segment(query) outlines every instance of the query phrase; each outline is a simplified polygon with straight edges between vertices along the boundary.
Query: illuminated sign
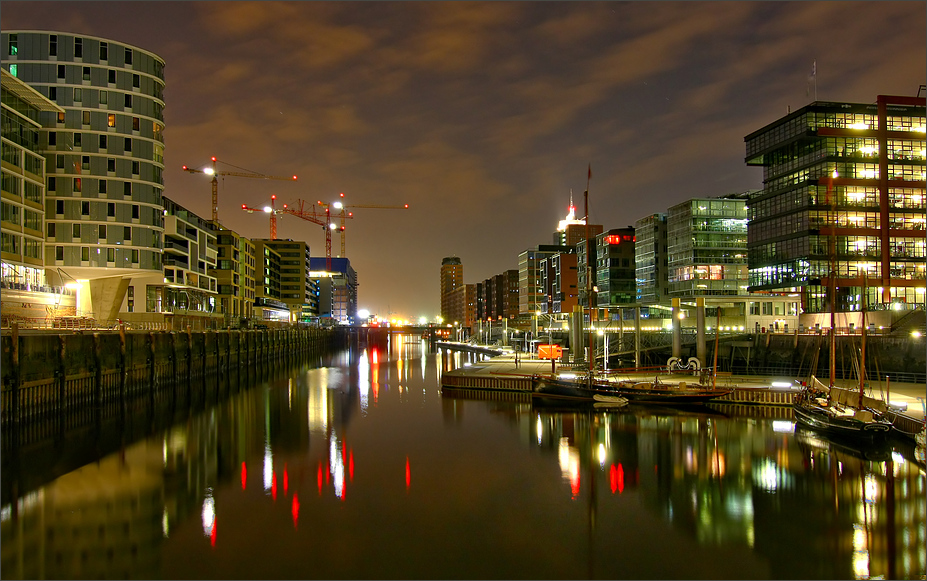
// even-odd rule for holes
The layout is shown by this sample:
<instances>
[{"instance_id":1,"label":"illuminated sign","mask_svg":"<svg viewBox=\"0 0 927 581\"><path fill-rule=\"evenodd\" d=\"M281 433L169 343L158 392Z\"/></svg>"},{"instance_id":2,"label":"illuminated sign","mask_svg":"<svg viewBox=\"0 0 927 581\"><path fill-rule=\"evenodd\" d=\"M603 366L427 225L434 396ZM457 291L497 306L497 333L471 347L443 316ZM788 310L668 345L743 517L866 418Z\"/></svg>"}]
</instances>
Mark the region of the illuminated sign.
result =
<instances>
[{"instance_id":1,"label":"illuminated sign","mask_svg":"<svg viewBox=\"0 0 927 581\"><path fill-rule=\"evenodd\" d=\"M632 235L609 235L605 237L605 241L607 244L614 245L620 244L622 241L627 242L636 242L636 237Z\"/></svg>"}]
</instances>

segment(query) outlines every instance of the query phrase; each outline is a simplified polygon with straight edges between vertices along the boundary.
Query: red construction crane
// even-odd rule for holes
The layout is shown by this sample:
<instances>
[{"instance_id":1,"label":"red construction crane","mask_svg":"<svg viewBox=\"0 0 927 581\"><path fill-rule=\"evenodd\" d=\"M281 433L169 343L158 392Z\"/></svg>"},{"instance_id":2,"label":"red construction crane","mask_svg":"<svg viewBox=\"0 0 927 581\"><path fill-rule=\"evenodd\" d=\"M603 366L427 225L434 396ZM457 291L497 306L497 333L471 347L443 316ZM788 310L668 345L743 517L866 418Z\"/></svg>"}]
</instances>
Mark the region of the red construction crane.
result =
<instances>
[{"instance_id":1,"label":"red construction crane","mask_svg":"<svg viewBox=\"0 0 927 581\"><path fill-rule=\"evenodd\" d=\"M318 200L318 205L322 206L329 212L331 207L339 211L340 220L341 224L339 229L341 234L341 256L345 256L345 235L344 220L347 218L353 218L353 212L345 212L346 209L351 208L393 209L409 209L409 204L400 205L386 205L364 204L356 204L346 205L339 201L329 204L325 204ZM344 194L340 193L340 198L344 198Z\"/></svg>"},{"instance_id":2,"label":"red construction crane","mask_svg":"<svg viewBox=\"0 0 927 581\"><path fill-rule=\"evenodd\" d=\"M336 228L331 222L330 213L326 207L324 215L316 212L316 206L310 204L311 211L306 210L307 201L297 200L297 208L291 208L286 204L280 209L276 209L275 202L276 197L274 194L271 198L271 205L263 208L253 208L243 204L242 210L252 213L262 211L269 214L270 226L270 240L277 240L277 231L276 222L278 214L289 214L322 226L326 235L326 269L331 271L331 231Z\"/></svg>"},{"instance_id":3,"label":"red construction crane","mask_svg":"<svg viewBox=\"0 0 927 581\"><path fill-rule=\"evenodd\" d=\"M217 203L218 175L227 176L257 178L266 179L290 181L298 180L296 175L287 177L283 176L272 176L246 170L225 162L225 164L243 170L242 172L220 171L216 170L217 157L211 157L212 166L204 169L196 169L183 166L183 170L192 173L201 173L214 176L211 181L212 187L212 221L218 223L217 209L218 201Z\"/></svg>"}]
</instances>

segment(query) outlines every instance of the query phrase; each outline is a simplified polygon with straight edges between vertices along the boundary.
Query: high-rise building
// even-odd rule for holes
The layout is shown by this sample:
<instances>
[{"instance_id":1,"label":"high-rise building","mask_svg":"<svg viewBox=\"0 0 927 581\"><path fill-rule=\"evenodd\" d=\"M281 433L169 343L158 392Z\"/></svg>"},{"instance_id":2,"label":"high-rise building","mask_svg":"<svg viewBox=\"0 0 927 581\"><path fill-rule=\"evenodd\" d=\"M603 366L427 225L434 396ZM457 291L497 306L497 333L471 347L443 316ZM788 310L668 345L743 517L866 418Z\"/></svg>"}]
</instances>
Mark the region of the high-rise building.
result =
<instances>
[{"instance_id":1,"label":"high-rise building","mask_svg":"<svg viewBox=\"0 0 927 581\"><path fill-rule=\"evenodd\" d=\"M596 303L599 309L607 310L636 303L635 252L635 232L633 227L629 226L625 228L610 229L596 236L595 240L597 248L596 287Z\"/></svg>"},{"instance_id":2,"label":"high-rise building","mask_svg":"<svg viewBox=\"0 0 927 581\"><path fill-rule=\"evenodd\" d=\"M814 102L779 119L745 137L747 165L763 167L763 190L750 198L748 243L750 292L799 293L804 313L828 313L830 288L835 289L835 311L887 311L911 309L925 305L925 98L879 95L873 103Z\"/></svg>"},{"instance_id":3,"label":"high-rise building","mask_svg":"<svg viewBox=\"0 0 927 581\"><path fill-rule=\"evenodd\" d=\"M441 316L445 321L450 321L455 320L456 313L452 312L451 298L450 295L458 288L463 285L463 266L460 258L455 256L451 257L445 257L442 261L440 276Z\"/></svg>"},{"instance_id":4,"label":"high-rise building","mask_svg":"<svg viewBox=\"0 0 927 581\"><path fill-rule=\"evenodd\" d=\"M154 53L120 42L90 36L59 32L6 30L2 32L3 68L63 109L39 111L38 120L41 126L37 149L46 159L45 226L44 263L49 284L80 283L84 313L100 320L115 320L125 300L132 278L161 272L162 268L164 121L163 117L164 61Z\"/></svg>"},{"instance_id":5,"label":"high-rise building","mask_svg":"<svg viewBox=\"0 0 927 581\"><path fill-rule=\"evenodd\" d=\"M715 295L747 295L747 202L750 192L712 198L697 198L669 207L667 214L668 293L670 297L685 297Z\"/></svg>"},{"instance_id":6,"label":"high-rise building","mask_svg":"<svg viewBox=\"0 0 927 581\"><path fill-rule=\"evenodd\" d=\"M40 131L39 115L43 112L60 113L62 109L3 69L2 74L2 229L2 256L0 276L4 288L3 317L44 317L50 312L45 309L61 306L62 298L68 297L67 314L74 315L73 295L62 286L52 287L46 284L44 261L45 204L45 160L39 151Z\"/></svg>"},{"instance_id":7,"label":"high-rise building","mask_svg":"<svg viewBox=\"0 0 927 581\"><path fill-rule=\"evenodd\" d=\"M658 303L667 297L667 245L666 223L667 217L665 213L658 213L636 220L634 227L636 240L635 245L635 254L637 289L637 301L643 304L649 304Z\"/></svg>"},{"instance_id":8,"label":"high-rise building","mask_svg":"<svg viewBox=\"0 0 927 581\"><path fill-rule=\"evenodd\" d=\"M539 271L541 275L541 286L543 293L543 300L537 312L545 314L569 314L578 303L577 261L575 249L571 248L542 258L539 265Z\"/></svg>"}]
</instances>

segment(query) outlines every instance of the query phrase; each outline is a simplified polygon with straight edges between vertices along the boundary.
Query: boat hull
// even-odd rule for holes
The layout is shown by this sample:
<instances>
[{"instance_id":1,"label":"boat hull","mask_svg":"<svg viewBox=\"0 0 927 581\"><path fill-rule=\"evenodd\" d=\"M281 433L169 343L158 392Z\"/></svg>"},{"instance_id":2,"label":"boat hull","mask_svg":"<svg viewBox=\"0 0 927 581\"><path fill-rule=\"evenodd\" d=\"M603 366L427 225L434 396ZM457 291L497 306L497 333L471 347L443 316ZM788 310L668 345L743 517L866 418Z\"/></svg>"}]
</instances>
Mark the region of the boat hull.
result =
<instances>
[{"instance_id":1,"label":"boat hull","mask_svg":"<svg viewBox=\"0 0 927 581\"><path fill-rule=\"evenodd\" d=\"M892 431L892 426L889 422L875 418L871 421L862 421L853 417L842 417L831 415L826 409L814 404L800 402L792 405L793 414L796 420L802 424L817 431L843 438L848 438L869 441L886 439Z\"/></svg>"},{"instance_id":2,"label":"boat hull","mask_svg":"<svg viewBox=\"0 0 927 581\"><path fill-rule=\"evenodd\" d=\"M565 380L546 377L535 377L533 394L538 397L594 401L596 395L626 398L629 403L664 404L680 405L693 404L702 404L731 393L732 389L717 389L689 387L681 387L671 384L636 384L596 381L590 383L584 380Z\"/></svg>"}]
</instances>

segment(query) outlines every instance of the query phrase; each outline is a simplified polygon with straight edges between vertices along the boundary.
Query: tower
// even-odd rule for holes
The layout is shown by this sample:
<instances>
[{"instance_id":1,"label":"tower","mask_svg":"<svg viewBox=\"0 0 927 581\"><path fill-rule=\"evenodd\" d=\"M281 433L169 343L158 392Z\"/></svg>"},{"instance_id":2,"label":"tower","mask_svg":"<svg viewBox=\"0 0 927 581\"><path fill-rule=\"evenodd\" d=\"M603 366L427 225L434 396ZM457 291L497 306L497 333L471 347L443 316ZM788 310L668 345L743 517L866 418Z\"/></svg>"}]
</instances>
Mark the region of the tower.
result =
<instances>
[{"instance_id":1,"label":"tower","mask_svg":"<svg viewBox=\"0 0 927 581\"><path fill-rule=\"evenodd\" d=\"M463 266L460 259L455 256L453 257L447 257L442 260L440 276L441 310L441 317L446 321L453 321L456 314L452 312L450 296L452 292L463 284Z\"/></svg>"}]
</instances>

